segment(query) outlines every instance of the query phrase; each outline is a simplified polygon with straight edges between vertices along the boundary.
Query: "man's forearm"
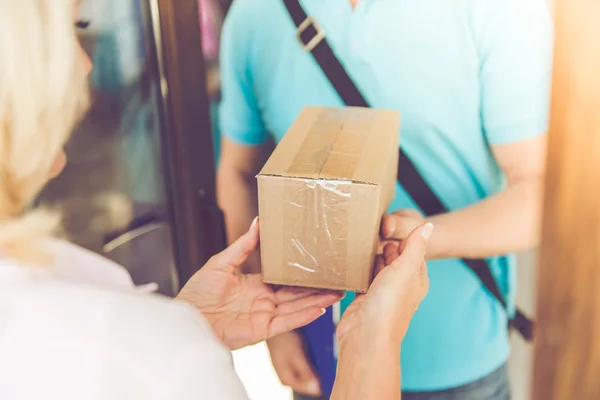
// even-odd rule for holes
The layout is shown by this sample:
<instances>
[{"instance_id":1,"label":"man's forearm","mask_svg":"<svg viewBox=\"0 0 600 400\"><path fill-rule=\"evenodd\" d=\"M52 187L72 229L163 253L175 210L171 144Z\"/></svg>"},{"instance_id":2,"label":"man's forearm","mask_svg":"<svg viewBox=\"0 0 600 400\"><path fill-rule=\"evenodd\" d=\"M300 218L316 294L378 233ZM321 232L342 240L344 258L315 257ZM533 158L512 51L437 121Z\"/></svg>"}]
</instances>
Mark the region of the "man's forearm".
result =
<instances>
[{"instance_id":1,"label":"man's forearm","mask_svg":"<svg viewBox=\"0 0 600 400\"><path fill-rule=\"evenodd\" d=\"M217 195L219 206L224 211L228 242L231 244L246 232L254 219L258 215L257 194L257 188L255 178L242 173L225 169L220 169L217 174ZM256 273L260 272L260 262L258 252L250 256L244 266L244 273Z\"/></svg>"},{"instance_id":2,"label":"man's forearm","mask_svg":"<svg viewBox=\"0 0 600 400\"><path fill-rule=\"evenodd\" d=\"M381 331L370 334L362 329L357 329L356 331L350 332L340 345L337 374L331 398L333 400L361 400L365 399L392 400L398 400L401 396L401 385L400 356L401 340L395 341L388 336L382 335Z\"/></svg>"},{"instance_id":3,"label":"man's forearm","mask_svg":"<svg viewBox=\"0 0 600 400\"><path fill-rule=\"evenodd\" d=\"M515 183L502 192L469 207L457 211L428 218L428 221L434 224L436 232L430 243L428 254L428 258L481 258L526 250L537 246L539 242L543 186L541 177L527 180L523 180Z\"/></svg>"}]
</instances>

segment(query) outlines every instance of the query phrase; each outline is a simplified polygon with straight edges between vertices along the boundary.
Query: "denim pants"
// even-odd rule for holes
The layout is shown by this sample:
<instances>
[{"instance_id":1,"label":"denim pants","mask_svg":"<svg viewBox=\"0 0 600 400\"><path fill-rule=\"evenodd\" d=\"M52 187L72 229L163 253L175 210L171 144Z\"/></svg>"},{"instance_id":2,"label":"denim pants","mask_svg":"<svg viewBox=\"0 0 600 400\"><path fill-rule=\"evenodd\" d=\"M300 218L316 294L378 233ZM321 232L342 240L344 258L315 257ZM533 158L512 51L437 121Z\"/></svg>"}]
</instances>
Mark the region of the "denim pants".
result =
<instances>
[{"instance_id":1,"label":"denim pants","mask_svg":"<svg viewBox=\"0 0 600 400\"><path fill-rule=\"evenodd\" d=\"M487 376L469 384L454 388L440 391L424 392L402 392L402 400L511 400L509 379L506 364ZM298 394L294 394L294 400L326 400L324 399L318 399Z\"/></svg>"}]
</instances>

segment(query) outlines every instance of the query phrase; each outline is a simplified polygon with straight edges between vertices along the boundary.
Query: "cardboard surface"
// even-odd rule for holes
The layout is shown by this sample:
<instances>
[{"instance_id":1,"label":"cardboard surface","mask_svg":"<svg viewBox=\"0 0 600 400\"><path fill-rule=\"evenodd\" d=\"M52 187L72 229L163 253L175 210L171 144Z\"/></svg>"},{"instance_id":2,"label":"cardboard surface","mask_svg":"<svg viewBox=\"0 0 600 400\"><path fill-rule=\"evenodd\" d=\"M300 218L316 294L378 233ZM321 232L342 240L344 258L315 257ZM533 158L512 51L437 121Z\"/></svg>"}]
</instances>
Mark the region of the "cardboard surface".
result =
<instances>
[{"instance_id":1,"label":"cardboard surface","mask_svg":"<svg viewBox=\"0 0 600 400\"><path fill-rule=\"evenodd\" d=\"M262 269L265 283L365 292L370 284L374 259L378 242L380 221L394 195L397 174L399 127L399 116L398 112L356 108L330 108L310 107L303 110L277 147L257 178L258 182Z\"/></svg>"}]
</instances>

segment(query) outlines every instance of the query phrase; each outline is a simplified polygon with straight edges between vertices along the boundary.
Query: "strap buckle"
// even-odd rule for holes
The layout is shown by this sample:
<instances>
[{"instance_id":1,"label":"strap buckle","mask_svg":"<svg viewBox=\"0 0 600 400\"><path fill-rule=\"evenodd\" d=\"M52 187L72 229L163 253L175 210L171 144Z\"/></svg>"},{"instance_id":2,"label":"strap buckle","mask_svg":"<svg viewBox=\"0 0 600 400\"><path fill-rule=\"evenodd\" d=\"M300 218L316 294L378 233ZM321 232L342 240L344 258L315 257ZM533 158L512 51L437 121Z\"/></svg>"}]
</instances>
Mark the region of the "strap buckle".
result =
<instances>
[{"instance_id":1,"label":"strap buckle","mask_svg":"<svg viewBox=\"0 0 600 400\"><path fill-rule=\"evenodd\" d=\"M311 52L325 37L325 33L314 19L309 15L298 27L296 33L297 38L301 45L304 51ZM307 43L302 40L301 35L312 26L313 26L317 34Z\"/></svg>"}]
</instances>

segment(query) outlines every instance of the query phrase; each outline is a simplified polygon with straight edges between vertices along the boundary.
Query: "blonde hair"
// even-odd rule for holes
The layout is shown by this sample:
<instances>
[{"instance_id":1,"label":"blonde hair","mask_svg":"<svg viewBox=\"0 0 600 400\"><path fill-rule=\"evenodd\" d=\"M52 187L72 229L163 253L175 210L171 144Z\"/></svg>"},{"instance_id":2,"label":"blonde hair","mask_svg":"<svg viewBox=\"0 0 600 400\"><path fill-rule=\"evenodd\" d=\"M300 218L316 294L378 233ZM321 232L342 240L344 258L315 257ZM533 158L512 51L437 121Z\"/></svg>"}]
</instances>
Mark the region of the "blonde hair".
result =
<instances>
[{"instance_id":1,"label":"blonde hair","mask_svg":"<svg viewBox=\"0 0 600 400\"><path fill-rule=\"evenodd\" d=\"M30 204L48 180L49 172L57 156L65 144L72 130L87 106L87 87L85 67L78 59L77 39L74 23L74 0L0 0L0 255L12 257L27 263L38 260L42 252L42 243L57 227L59 220L55 214L29 208Z\"/></svg>"}]
</instances>

